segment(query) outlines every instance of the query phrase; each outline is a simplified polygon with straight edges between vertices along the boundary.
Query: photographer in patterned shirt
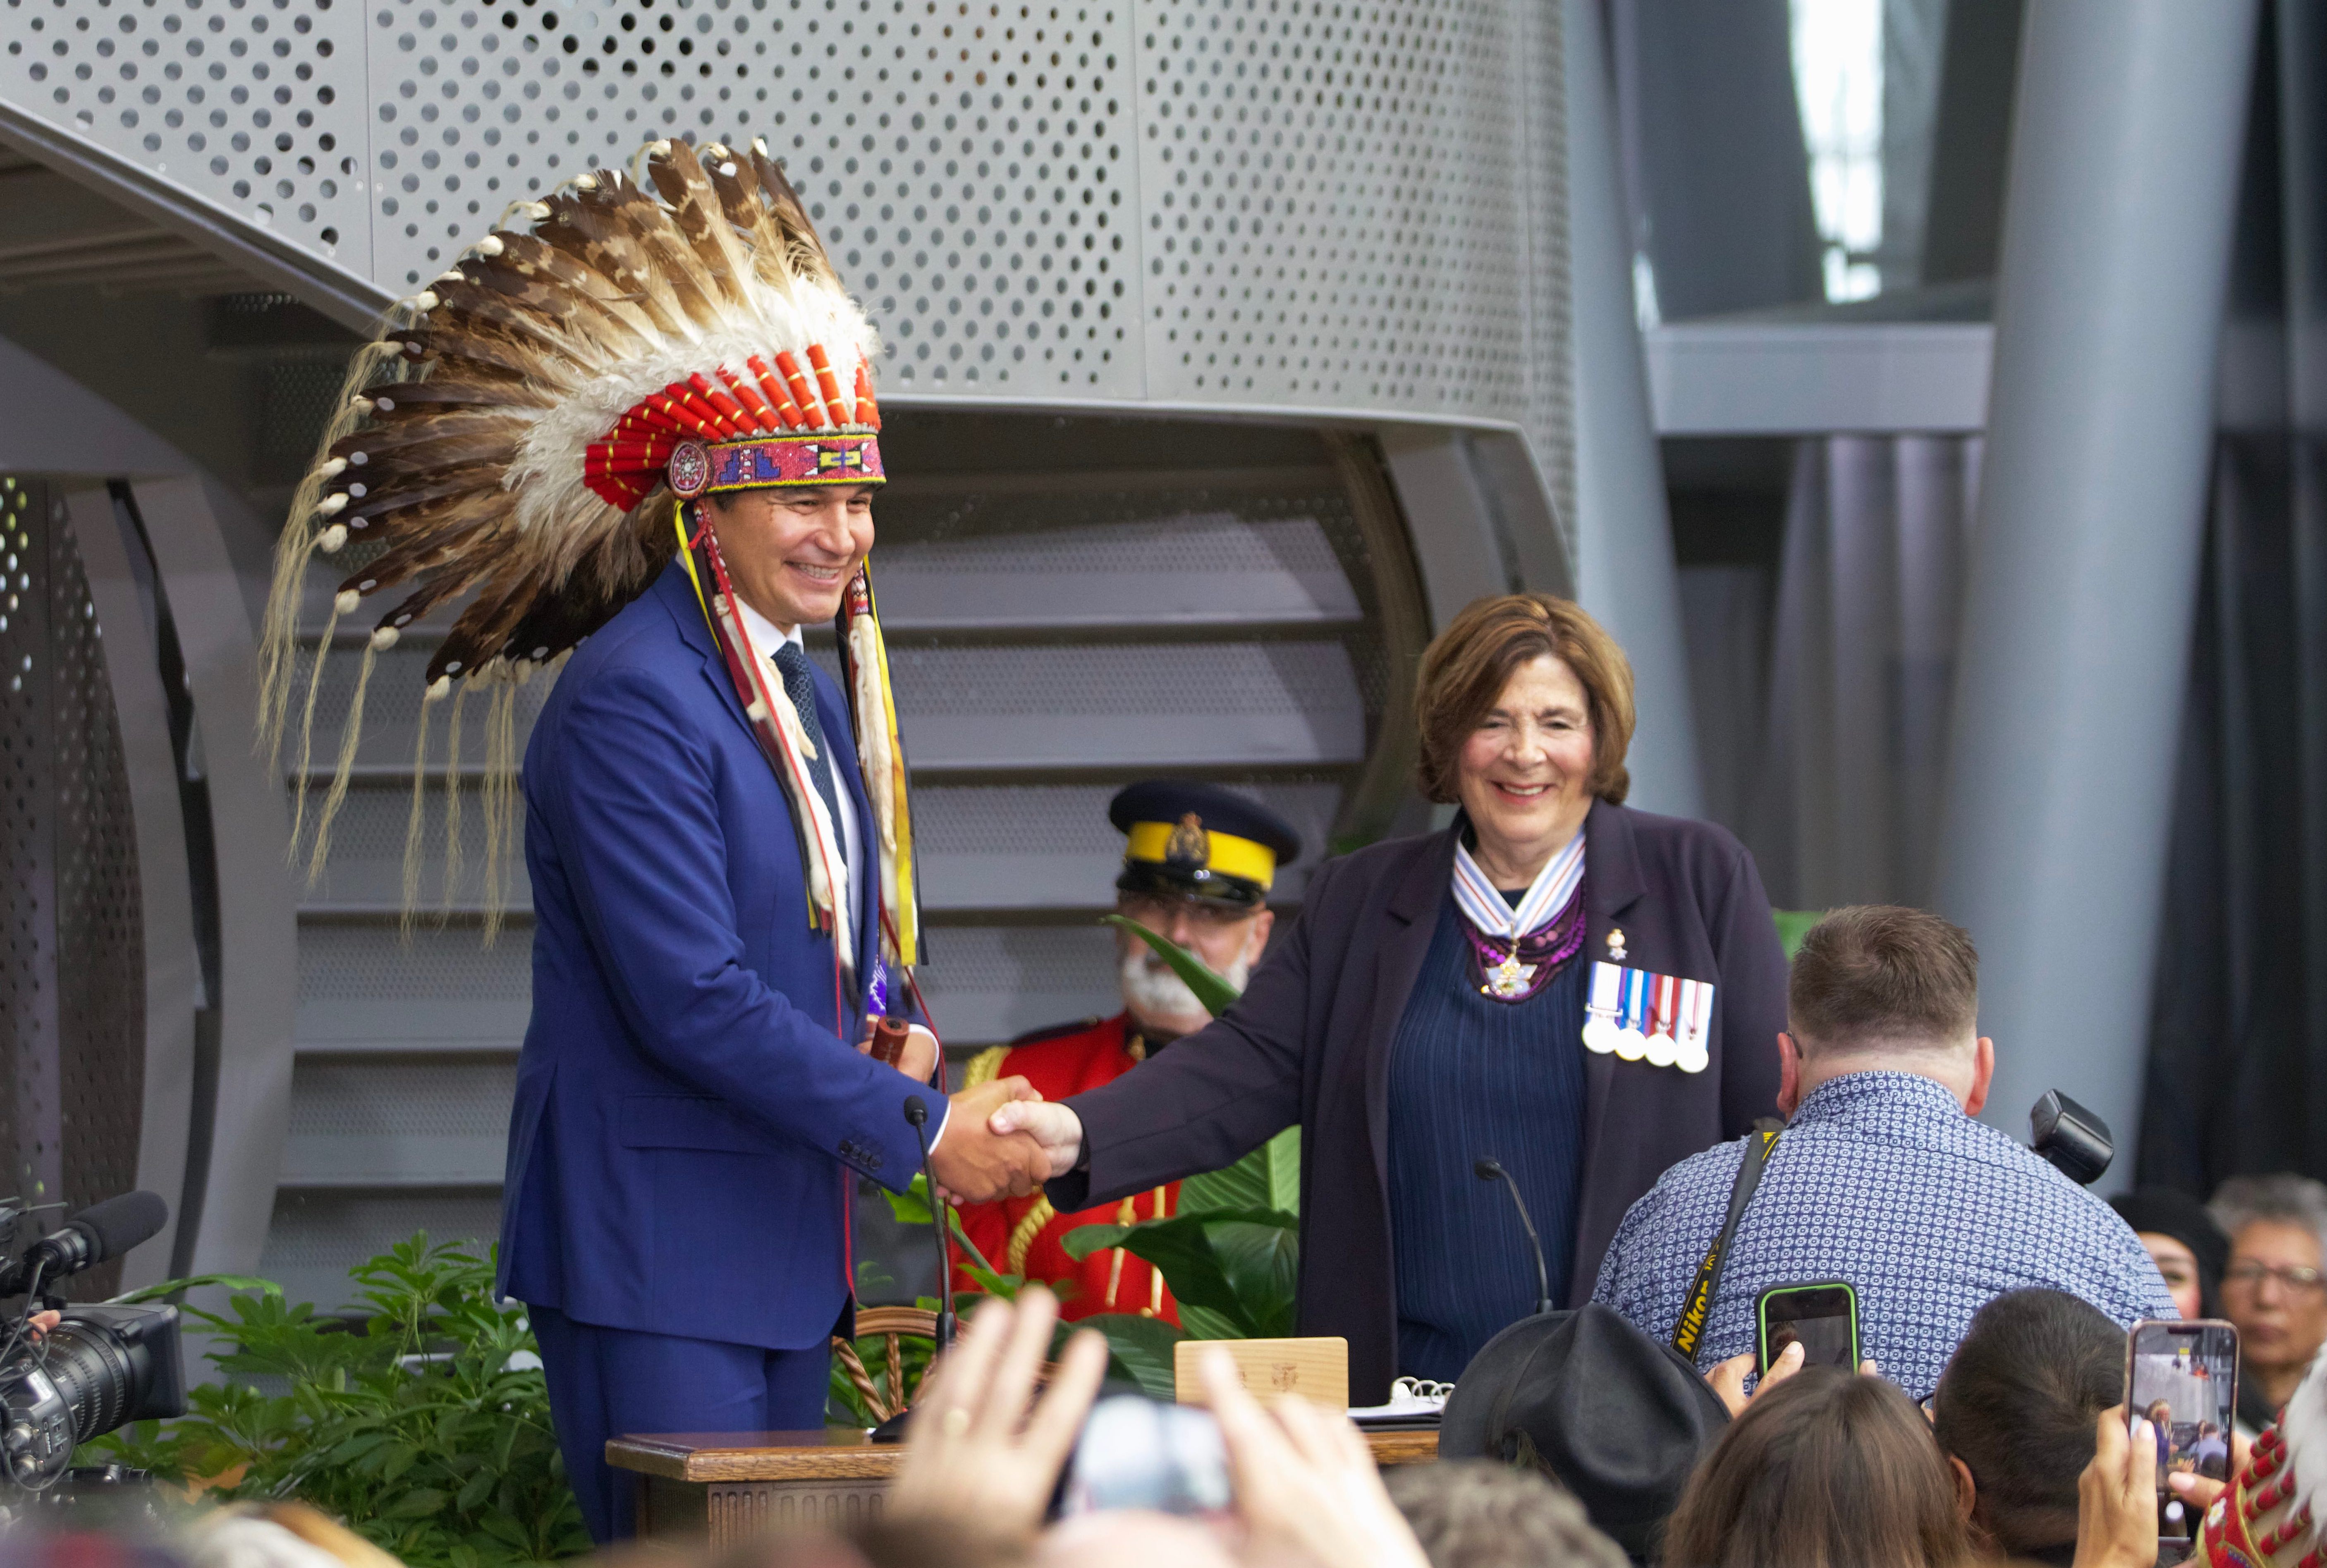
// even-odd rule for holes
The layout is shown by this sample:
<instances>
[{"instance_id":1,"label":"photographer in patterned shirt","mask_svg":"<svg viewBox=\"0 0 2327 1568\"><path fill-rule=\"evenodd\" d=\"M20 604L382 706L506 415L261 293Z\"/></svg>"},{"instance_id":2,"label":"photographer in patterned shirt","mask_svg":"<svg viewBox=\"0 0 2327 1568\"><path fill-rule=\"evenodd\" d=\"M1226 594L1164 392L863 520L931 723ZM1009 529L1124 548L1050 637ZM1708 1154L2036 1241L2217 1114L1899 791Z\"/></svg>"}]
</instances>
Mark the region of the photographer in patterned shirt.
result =
<instances>
[{"instance_id":1,"label":"photographer in patterned shirt","mask_svg":"<svg viewBox=\"0 0 2327 1568\"><path fill-rule=\"evenodd\" d=\"M1703 1367L1753 1349L1755 1296L1771 1285L1843 1280L1856 1288L1863 1353L1915 1397L1930 1394L1975 1314L2003 1292L2041 1286L2081 1297L2119 1324L2180 1315L2147 1251L2109 1207L2011 1137L1974 1119L1986 1099L1995 1047L1977 1032L1977 955L1965 931L1925 911L1864 905L1832 912L1806 937L1790 973L1779 1105L1789 1121L1734 1235L1697 1355ZM1631 1209L1603 1261L1593 1294L1649 1335L1669 1342L1699 1267L1723 1222L1749 1138L1719 1145L1674 1166Z\"/></svg>"}]
</instances>

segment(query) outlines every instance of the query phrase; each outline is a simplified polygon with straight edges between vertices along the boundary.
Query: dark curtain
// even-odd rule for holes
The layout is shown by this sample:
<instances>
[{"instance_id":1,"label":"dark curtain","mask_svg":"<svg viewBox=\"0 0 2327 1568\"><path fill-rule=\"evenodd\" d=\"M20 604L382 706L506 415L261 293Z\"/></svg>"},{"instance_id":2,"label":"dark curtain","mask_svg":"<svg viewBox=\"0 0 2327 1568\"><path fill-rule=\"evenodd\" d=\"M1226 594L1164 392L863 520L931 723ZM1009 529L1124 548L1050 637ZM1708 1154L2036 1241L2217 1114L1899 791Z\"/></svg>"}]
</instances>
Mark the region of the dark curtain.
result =
<instances>
[{"instance_id":1,"label":"dark curtain","mask_svg":"<svg viewBox=\"0 0 2327 1568\"><path fill-rule=\"evenodd\" d=\"M2222 359L2220 422L2200 606L2179 729L2177 790L2137 1165L2138 1179L2204 1195L2229 1174L2292 1170L2327 1178L2327 6L2315 0L2285 0L2266 12ZM2160 702L2158 743L2172 743L2172 705Z\"/></svg>"}]
</instances>

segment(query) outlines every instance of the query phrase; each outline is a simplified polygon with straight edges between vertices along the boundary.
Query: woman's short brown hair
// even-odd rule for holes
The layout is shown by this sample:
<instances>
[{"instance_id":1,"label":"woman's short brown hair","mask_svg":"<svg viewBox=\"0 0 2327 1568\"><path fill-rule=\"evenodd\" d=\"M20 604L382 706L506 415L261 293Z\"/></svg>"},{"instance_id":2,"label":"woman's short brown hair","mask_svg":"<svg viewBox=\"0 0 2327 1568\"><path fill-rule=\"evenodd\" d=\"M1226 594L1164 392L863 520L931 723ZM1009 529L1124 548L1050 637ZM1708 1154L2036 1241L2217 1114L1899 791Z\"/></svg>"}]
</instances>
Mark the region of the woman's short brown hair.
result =
<instances>
[{"instance_id":1,"label":"woman's short brown hair","mask_svg":"<svg viewBox=\"0 0 2327 1568\"><path fill-rule=\"evenodd\" d=\"M1573 671L1587 695L1593 748L1591 795L1621 805L1630 788L1624 760L1635 721L1632 673L1624 652L1599 623L1574 602L1545 593L1528 593L1481 598L1468 605L1426 649L1421 661L1415 705L1421 740L1416 775L1423 796L1435 802L1454 802L1460 755L1467 739L1485 719L1516 670L1538 657L1555 657Z\"/></svg>"},{"instance_id":2,"label":"woman's short brown hair","mask_svg":"<svg viewBox=\"0 0 2327 1568\"><path fill-rule=\"evenodd\" d=\"M1805 1369L1756 1396L1693 1475L1667 1527L1661 1561L1687 1568L1954 1568L1968 1560L1971 1546L1949 1468L1928 1423L1904 1393L1883 1379L1818 1366Z\"/></svg>"}]
</instances>

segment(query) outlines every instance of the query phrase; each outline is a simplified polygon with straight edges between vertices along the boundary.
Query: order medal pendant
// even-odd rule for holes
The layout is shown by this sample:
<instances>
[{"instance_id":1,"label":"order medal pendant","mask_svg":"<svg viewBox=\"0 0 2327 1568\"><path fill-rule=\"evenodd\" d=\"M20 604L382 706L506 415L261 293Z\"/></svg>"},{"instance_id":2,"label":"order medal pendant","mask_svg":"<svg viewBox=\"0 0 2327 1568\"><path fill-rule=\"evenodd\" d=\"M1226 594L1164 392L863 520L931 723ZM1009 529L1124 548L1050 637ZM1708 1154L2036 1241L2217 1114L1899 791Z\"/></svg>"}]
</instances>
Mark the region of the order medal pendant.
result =
<instances>
[{"instance_id":1,"label":"order medal pendant","mask_svg":"<svg viewBox=\"0 0 2327 1568\"><path fill-rule=\"evenodd\" d=\"M1511 1000L1523 995L1535 969L1534 966L1519 963L1515 949L1500 963L1485 968L1486 988L1491 995L1503 1000Z\"/></svg>"}]
</instances>

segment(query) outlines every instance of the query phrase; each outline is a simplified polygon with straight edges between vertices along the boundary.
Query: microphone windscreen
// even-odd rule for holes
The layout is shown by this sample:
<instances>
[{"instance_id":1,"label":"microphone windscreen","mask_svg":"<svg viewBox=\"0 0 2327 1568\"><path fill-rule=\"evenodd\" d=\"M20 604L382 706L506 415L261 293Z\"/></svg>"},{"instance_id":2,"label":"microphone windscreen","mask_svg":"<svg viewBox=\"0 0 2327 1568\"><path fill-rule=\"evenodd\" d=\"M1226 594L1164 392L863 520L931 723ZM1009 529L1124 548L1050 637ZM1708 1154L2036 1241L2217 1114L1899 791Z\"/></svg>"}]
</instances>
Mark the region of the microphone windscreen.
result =
<instances>
[{"instance_id":1,"label":"microphone windscreen","mask_svg":"<svg viewBox=\"0 0 2327 1568\"><path fill-rule=\"evenodd\" d=\"M98 1246L94 1263L116 1257L158 1234L167 1222L168 1207L158 1194L141 1189L97 1203L67 1223L88 1233Z\"/></svg>"},{"instance_id":2,"label":"microphone windscreen","mask_svg":"<svg viewBox=\"0 0 2327 1568\"><path fill-rule=\"evenodd\" d=\"M925 1124L929 1113L926 1104L920 1096L907 1096L902 1103L904 1116L908 1123L918 1127Z\"/></svg>"}]
</instances>

